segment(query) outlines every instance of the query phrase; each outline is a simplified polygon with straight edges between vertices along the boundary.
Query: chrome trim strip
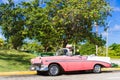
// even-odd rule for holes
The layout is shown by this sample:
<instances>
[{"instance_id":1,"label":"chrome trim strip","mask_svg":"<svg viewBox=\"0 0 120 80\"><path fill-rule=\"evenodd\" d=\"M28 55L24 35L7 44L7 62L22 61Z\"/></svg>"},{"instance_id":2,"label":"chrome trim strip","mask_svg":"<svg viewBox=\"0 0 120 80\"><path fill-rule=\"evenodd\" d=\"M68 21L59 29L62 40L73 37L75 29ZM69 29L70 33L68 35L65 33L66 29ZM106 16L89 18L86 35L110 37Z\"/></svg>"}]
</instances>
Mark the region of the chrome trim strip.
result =
<instances>
[{"instance_id":1,"label":"chrome trim strip","mask_svg":"<svg viewBox=\"0 0 120 80\"><path fill-rule=\"evenodd\" d=\"M69 59L71 60L46 60L46 62L98 62L109 63L107 62L96 60L78 60L80 59L73 60Z\"/></svg>"}]
</instances>

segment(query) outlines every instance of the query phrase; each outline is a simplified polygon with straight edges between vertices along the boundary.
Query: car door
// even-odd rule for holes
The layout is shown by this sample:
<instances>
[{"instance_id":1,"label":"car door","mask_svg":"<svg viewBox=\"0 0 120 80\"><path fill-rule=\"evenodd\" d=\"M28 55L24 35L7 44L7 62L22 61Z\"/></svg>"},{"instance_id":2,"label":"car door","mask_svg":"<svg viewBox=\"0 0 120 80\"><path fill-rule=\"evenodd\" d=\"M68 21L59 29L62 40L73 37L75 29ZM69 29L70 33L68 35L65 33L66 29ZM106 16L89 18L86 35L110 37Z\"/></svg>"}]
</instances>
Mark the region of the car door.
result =
<instances>
[{"instance_id":1,"label":"car door","mask_svg":"<svg viewBox=\"0 0 120 80\"><path fill-rule=\"evenodd\" d=\"M65 48L58 50L56 54L60 56L62 56L62 62L59 62L62 64L63 66L63 64L67 66L66 71L70 71L83 70L84 66L82 65L84 65L84 61L83 57L79 56L75 56L69 55L69 50ZM64 56L63 57L63 55L64 55Z\"/></svg>"},{"instance_id":2,"label":"car door","mask_svg":"<svg viewBox=\"0 0 120 80\"><path fill-rule=\"evenodd\" d=\"M83 70L84 60L81 60L83 59L79 56L68 56L69 58L67 60L67 65L68 71L72 71Z\"/></svg>"}]
</instances>

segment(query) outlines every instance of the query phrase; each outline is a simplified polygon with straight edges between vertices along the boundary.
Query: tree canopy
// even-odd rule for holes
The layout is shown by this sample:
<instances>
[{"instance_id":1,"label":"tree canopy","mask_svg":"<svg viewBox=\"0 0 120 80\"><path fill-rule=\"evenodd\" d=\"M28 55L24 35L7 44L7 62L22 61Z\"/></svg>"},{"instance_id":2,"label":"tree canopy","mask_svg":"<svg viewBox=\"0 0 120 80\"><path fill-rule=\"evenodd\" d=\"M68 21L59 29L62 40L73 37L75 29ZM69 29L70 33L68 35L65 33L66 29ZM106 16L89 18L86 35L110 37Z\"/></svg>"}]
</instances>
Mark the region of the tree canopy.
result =
<instances>
[{"instance_id":1,"label":"tree canopy","mask_svg":"<svg viewBox=\"0 0 120 80\"><path fill-rule=\"evenodd\" d=\"M61 36L64 36L63 43L64 44L63 46L65 47L67 43L74 43L72 42L76 43L87 40L93 43L97 44L101 45L99 44L101 40L100 36L95 36L97 35L93 32L92 31L94 23L95 22L97 22L98 25L102 25L103 26L105 22L104 21L107 17L109 14L108 15L108 10L110 9L107 2L104 1L106 0L91 0L93 1L89 0L51 0L51 1L47 7L49 9L49 13L52 19L52 22L55 26L57 31L61 30L63 31L63 35Z\"/></svg>"},{"instance_id":2,"label":"tree canopy","mask_svg":"<svg viewBox=\"0 0 120 80\"><path fill-rule=\"evenodd\" d=\"M4 3L0 4L1 13L0 20L0 25L2 26L2 30L4 35L8 42L10 41L13 45L13 48L16 49L23 44L22 43L22 42L24 39L25 38L23 33L24 31L24 24L25 22L23 18L23 14L22 14L19 6L18 5L14 5L16 4L11 0L9 0L9 3L3 4Z\"/></svg>"},{"instance_id":3,"label":"tree canopy","mask_svg":"<svg viewBox=\"0 0 120 80\"><path fill-rule=\"evenodd\" d=\"M44 47L47 52L47 49L54 46L61 47L65 47L68 43L72 44L73 43L77 43L85 41L88 41L95 44L100 45L98 46L104 45L104 41L103 41L101 36L99 34L98 37L94 31L93 32L94 22L95 22L100 26L105 26L105 21L108 16L110 16L110 7L108 2L104 0L51 0L46 2L46 6L41 8L39 0L36 0L28 2L21 2L20 4L16 4L12 1L14 0L9 0L9 3L5 3L0 4L0 10L1 8L0 14L1 12L0 19L0 24L2 27L3 33L6 38L12 43L14 49L16 49L20 47L23 43L23 40L26 38L34 39L39 41Z\"/></svg>"},{"instance_id":4,"label":"tree canopy","mask_svg":"<svg viewBox=\"0 0 120 80\"><path fill-rule=\"evenodd\" d=\"M86 55L95 54L96 53L95 46L94 44L91 44L87 42L87 43L80 45L81 46L79 50L80 54L82 55Z\"/></svg>"},{"instance_id":5,"label":"tree canopy","mask_svg":"<svg viewBox=\"0 0 120 80\"><path fill-rule=\"evenodd\" d=\"M113 44L109 46L109 55L116 56L120 56L120 44L113 43Z\"/></svg>"}]
</instances>

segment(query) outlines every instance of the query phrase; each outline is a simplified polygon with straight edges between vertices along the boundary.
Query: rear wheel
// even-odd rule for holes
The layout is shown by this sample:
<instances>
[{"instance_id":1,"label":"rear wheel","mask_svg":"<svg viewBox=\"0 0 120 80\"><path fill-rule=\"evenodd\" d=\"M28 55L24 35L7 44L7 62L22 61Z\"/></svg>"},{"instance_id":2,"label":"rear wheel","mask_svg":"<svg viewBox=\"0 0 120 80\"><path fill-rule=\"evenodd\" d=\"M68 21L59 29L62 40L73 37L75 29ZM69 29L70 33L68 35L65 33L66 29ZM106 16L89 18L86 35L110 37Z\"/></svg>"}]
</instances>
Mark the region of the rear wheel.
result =
<instances>
[{"instance_id":1,"label":"rear wheel","mask_svg":"<svg viewBox=\"0 0 120 80\"><path fill-rule=\"evenodd\" d=\"M93 71L95 73L100 73L101 71L101 65L95 65Z\"/></svg>"},{"instance_id":2,"label":"rear wheel","mask_svg":"<svg viewBox=\"0 0 120 80\"><path fill-rule=\"evenodd\" d=\"M60 74L60 69L59 65L55 64L51 64L49 67L48 75L49 74L51 76L56 76Z\"/></svg>"}]
</instances>

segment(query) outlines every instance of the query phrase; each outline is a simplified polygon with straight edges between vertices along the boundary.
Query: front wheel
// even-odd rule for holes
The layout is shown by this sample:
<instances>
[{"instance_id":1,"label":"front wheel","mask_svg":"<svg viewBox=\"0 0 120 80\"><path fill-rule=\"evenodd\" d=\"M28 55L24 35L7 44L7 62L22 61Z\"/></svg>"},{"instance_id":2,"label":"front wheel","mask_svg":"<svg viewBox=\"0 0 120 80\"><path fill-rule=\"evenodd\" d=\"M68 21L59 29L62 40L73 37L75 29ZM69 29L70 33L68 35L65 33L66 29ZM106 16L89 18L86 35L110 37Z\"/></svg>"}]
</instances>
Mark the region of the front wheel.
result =
<instances>
[{"instance_id":1,"label":"front wheel","mask_svg":"<svg viewBox=\"0 0 120 80\"><path fill-rule=\"evenodd\" d=\"M93 71L95 73L100 73L101 71L101 65L95 65Z\"/></svg>"},{"instance_id":2,"label":"front wheel","mask_svg":"<svg viewBox=\"0 0 120 80\"><path fill-rule=\"evenodd\" d=\"M48 75L49 74L51 76L55 76L59 75L60 71L60 67L56 64L51 64L49 67Z\"/></svg>"}]
</instances>

